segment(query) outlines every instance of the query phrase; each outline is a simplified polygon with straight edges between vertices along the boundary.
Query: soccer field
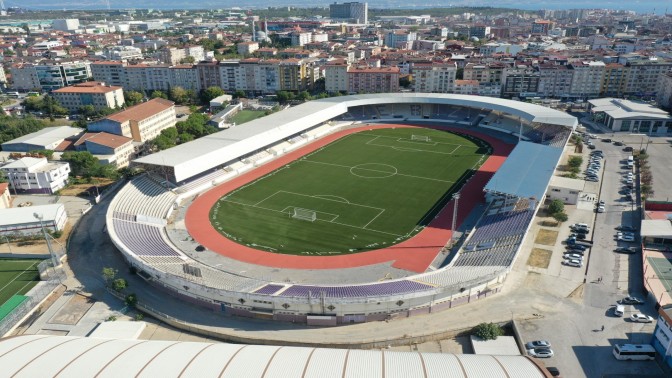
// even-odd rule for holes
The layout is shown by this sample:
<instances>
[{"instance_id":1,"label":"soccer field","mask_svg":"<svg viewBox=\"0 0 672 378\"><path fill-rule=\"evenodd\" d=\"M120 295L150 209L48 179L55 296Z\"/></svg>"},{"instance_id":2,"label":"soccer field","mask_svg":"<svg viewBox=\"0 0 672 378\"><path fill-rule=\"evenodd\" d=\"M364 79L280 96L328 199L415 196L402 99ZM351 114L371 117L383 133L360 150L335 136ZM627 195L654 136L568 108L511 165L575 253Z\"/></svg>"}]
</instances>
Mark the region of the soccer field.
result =
<instances>
[{"instance_id":1,"label":"soccer field","mask_svg":"<svg viewBox=\"0 0 672 378\"><path fill-rule=\"evenodd\" d=\"M0 306L15 294L24 294L30 290L40 280L37 266L43 260L33 259L0 259Z\"/></svg>"},{"instance_id":2,"label":"soccer field","mask_svg":"<svg viewBox=\"0 0 672 378\"><path fill-rule=\"evenodd\" d=\"M244 245L271 252L305 255L335 255L361 252L393 245L413 236L429 223L470 175L484 162L492 149L483 141L441 130L421 128L391 128L365 131L348 135L222 197L211 210L210 217L213 226L226 237Z\"/></svg>"}]
</instances>

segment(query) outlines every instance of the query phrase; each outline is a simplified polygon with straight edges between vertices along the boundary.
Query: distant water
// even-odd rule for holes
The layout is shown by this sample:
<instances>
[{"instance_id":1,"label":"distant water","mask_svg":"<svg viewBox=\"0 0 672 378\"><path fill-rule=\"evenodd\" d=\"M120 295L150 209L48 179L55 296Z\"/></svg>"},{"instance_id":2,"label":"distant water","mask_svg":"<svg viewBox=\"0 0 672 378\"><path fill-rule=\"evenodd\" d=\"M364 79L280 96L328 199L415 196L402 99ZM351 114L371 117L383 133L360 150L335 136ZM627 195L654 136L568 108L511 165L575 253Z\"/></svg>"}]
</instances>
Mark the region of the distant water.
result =
<instances>
[{"instance_id":1,"label":"distant water","mask_svg":"<svg viewBox=\"0 0 672 378\"><path fill-rule=\"evenodd\" d=\"M663 14L668 7L668 13L672 13L672 0L500 0L496 1L488 0L372 0L368 2L370 8L393 8L397 9L457 6L494 6L533 10L540 9L550 9L605 8L623 10L631 10L641 13L651 13L655 10L656 14ZM115 9L132 8L177 9L224 9L236 7L251 8L281 7L286 6L298 7L317 6L327 6L335 1L340 3L354 0L320 0L309 2L302 0L249 0L244 2L229 0L196 0L188 2L181 0L161 0L145 3L139 3L135 0L110 0L111 7ZM59 9L103 9L107 6L105 0L58 0L54 1L36 0L4 0L5 7L15 6L38 10Z\"/></svg>"}]
</instances>

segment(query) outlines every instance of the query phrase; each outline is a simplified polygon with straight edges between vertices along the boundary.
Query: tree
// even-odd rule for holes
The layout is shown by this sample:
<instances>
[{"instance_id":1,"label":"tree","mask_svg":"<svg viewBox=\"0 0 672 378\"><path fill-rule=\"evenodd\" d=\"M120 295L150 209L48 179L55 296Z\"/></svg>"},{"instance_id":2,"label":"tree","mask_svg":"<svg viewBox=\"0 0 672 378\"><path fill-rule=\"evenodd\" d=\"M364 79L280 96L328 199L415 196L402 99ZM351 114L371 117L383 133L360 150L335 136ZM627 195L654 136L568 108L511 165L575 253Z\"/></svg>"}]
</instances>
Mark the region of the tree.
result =
<instances>
[{"instance_id":1,"label":"tree","mask_svg":"<svg viewBox=\"0 0 672 378\"><path fill-rule=\"evenodd\" d=\"M176 103L180 105L187 104L190 98L190 97L187 91L183 88L179 86L175 86L170 89L169 94L169 98Z\"/></svg>"},{"instance_id":2,"label":"tree","mask_svg":"<svg viewBox=\"0 0 672 378\"><path fill-rule=\"evenodd\" d=\"M244 91L240 90L236 90L233 94L232 97L237 99L238 98L246 98L246 95Z\"/></svg>"},{"instance_id":3,"label":"tree","mask_svg":"<svg viewBox=\"0 0 672 378\"><path fill-rule=\"evenodd\" d=\"M128 287L128 285L127 281L123 278L119 278L112 281L112 289L113 289L118 292L120 292L122 291Z\"/></svg>"},{"instance_id":4,"label":"tree","mask_svg":"<svg viewBox=\"0 0 672 378\"><path fill-rule=\"evenodd\" d=\"M568 216L566 213L562 212L557 212L559 213L555 213L552 215L555 220L561 223L565 222L568 220Z\"/></svg>"},{"instance_id":5,"label":"tree","mask_svg":"<svg viewBox=\"0 0 672 378\"><path fill-rule=\"evenodd\" d=\"M0 170L0 183L4 183L8 182L7 176L6 175L4 171Z\"/></svg>"},{"instance_id":6,"label":"tree","mask_svg":"<svg viewBox=\"0 0 672 378\"><path fill-rule=\"evenodd\" d=\"M158 90L156 90L152 92L150 96L152 99L157 98L159 98L168 99L168 95L162 91Z\"/></svg>"},{"instance_id":7,"label":"tree","mask_svg":"<svg viewBox=\"0 0 672 378\"><path fill-rule=\"evenodd\" d=\"M179 144L185 143L191 141L195 139L195 138L192 134L186 133L182 133L178 135Z\"/></svg>"},{"instance_id":8,"label":"tree","mask_svg":"<svg viewBox=\"0 0 672 378\"><path fill-rule=\"evenodd\" d=\"M583 162L583 158L580 156L571 156L568 161L568 165L573 168L580 168L580 167Z\"/></svg>"},{"instance_id":9,"label":"tree","mask_svg":"<svg viewBox=\"0 0 672 378\"><path fill-rule=\"evenodd\" d=\"M504 333L502 329L499 325L492 323L481 323L475 327L473 331L474 335L475 335L483 340L494 340L498 337L503 335Z\"/></svg>"},{"instance_id":10,"label":"tree","mask_svg":"<svg viewBox=\"0 0 672 378\"><path fill-rule=\"evenodd\" d=\"M136 306L138 301L137 296L135 293L130 293L132 294L128 294L125 298L125 304L130 307L134 307Z\"/></svg>"},{"instance_id":11,"label":"tree","mask_svg":"<svg viewBox=\"0 0 672 378\"><path fill-rule=\"evenodd\" d=\"M92 177L96 171L98 171L100 165L99 160L88 151L67 151L61 155L61 160L68 162L70 165L70 169L75 176L79 176Z\"/></svg>"},{"instance_id":12,"label":"tree","mask_svg":"<svg viewBox=\"0 0 672 378\"><path fill-rule=\"evenodd\" d=\"M555 199L557 200L552 200L548 207L548 211L551 215L564 212L564 204L562 201Z\"/></svg>"},{"instance_id":13,"label":"tree","mask_svg":"<svg viewBox=\"0 0 672 378\"><path fill-rule=\"evenodd\" d=\"M102 270L102 276L106 283L107 284L108 284L114 280L118 271L113 268L109 267L104 267Z\"/></svg>"},{"instance_id":14,"label":"tree","mask_svg":"<svg viewBox=\"0 0 672 378\"><path fill-rule=\"evenodd\" d=\"M188 56L180 60L180 64L191 64L195 63L195 58L192 56Z\"/></svg>"},{"instance_id":15,"label":"tree","mask_svg":"<svg viewBox=\"0 0 672 378\"><path fill-rule=\"evenodd\" d=\"M224 91L221 87L212 86L202 91L201 100L205 103L207 103L213 99L222 95L226 93Z\"/></svg>"},{"instance_id":16,"label":"tree","mask_svg":"<svg viewBox=\"0 0 672 378\"><path fill-rule=\"evenodd\" d=\"M124 93L125 102L127 106L131 106L136 105L142 102L145 96L141 93L136 91L129 91Z\"/></svg>"},{"instance_id":17,"label":"tree","mask_svg":"<svg viewBox=\"0 0 672 378\"><path fill-rule=\"evenodd\" d=\"M277 100L282 104L284 104L290 101L294 100L295 96L293 92L283 91L277 91L276 94Z\"/></svg>"}]
</instances>

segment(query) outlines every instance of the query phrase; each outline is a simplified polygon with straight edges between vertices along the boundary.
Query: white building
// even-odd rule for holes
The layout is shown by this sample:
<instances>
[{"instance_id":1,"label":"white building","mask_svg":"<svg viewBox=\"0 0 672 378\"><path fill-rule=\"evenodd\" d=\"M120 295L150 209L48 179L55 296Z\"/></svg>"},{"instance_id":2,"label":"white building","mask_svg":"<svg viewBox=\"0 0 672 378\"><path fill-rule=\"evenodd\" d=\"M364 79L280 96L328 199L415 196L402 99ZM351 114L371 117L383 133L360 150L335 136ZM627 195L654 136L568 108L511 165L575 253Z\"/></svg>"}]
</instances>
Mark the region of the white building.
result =
<instances>
[{"instance_id":1,"label":"white building","mask_svg":"<svg viewBox=\"0 0 672 378\"><path fill-rule=\"evenodd\" d=\"M71 32L78 30L80 27L80 23L78 19L57 19L52 21L52 29L60 31Z\"/></svg>"},{"instance_id":2,"label":"white building","mask_svg":"<svg viewBox=\"0 0 672 378\"><path fill-rule=\"evenodd\" d=\"M47 127L40 130L3 143L1 147L4 152L28 152L38 150L53 150L65 140L80 134L84 131L83 129L66 126L57 126L53 127Z\"/></svg>"},{"instance_id":3,"label":"white building","mask_svg":"<svg viewBox=\"0 0 672 378\"><path fill-rule=\"evenodd\" d=\"M511 56L515 56L519 53L524 50L525 46L519 45L514 45L507 43L497 43L493 42L482 45L479 49L480 53L485 56L490 56L494 54L510 54Z\"/></svg>"},{"instance_id":4,"label":"white building","mask_svg":"<svg viewBox=\"0 0 672 378\"><path fill-rule=\"evenodd\" d=\"M311 33L303 32L292 32L290 36L291 36L291 42L292 46L303 46L308 43L312 42L312 35Z\"/></svg>"},{"instance_id":5,"label":"white building","mask_svg":"<svg viewBox=\"0 0 672 378\"><path fill-rule=\"evenodd\" d=\"M125 61L137 59L143 59L144 56L141 49L133 46L113 46L109 47L106 47L103 51L104 56L108 59L115 61Z\"/></svg>"},{"instance_id":6,"label":"white building","mask_svg":"<svg viewBox=\"0 0 672 378\"><path fill-rule=\"evenodd\" d=\"M592 117L594 121L602 124L614 132L618 132L639 133L649 135L665 135L672 130L672 116L667 112L647 103L613 98L602 98L588 101Z\"/></svg>"},{"instance_id":7,"label":"white building","mask_svg":"<svg viewBox=\"0 0 672 378\"><path fill-rule=\"evenodd\" d=\"M385 45L391 48L409 49L412 48L413 43L417 38L417 33L415 32L400 30L395 30L387 33L385 40Z\"/></svg>"},{"instance_id":8,"label":"white building","mask_svg":"<svg viewBox=\"0 0 672 378\"><path fill-rule=\"evenodd\" d=\"M546 195L549 200L559 200L566 204L575 205L578 201L580 194L584 191L585 181L576 179L556 176L552 176L549 185Z\"/></svg>"},{"instance_id":9,"label":"white building","mask_svg":"<svg viewBox=\"0 0 672 378\"><path fill-rule=\"evenodd\" d=\"M431 64L414 64L412 69L414 80L414 88L416 92L431 93L454 93L457 68L456 63L433 63Z\"/></svg>"},{"instance_id":10,"label":"white building","mask_svg":"<svg viewBox=\"0 0 672 378\"><path fill-rule=\"evenodd\" d=\"M156 138L163 129L176 126L176 116L174 102L163 99L157 98L151 100L129 108L88 125L88 130L92 132L104 132L112 134L121 135L132 139L137 142L144 142Z\"/></svg>"},{"instance_id":11,"label":"white building","mask_svg":"<svg viewBox=\"0 0 672 378\"><path fill-rule=\"evenodd\" d=\"M346 92L348 88L348 78L347 73L349 65L347 61L339 59L339 60L330 61L324 66L325 86L325 90L330 93L342 92Z\"/></svg>"},{"instance_id":12,"label":"white building","mask_svg":"<svg viewBox=\"0 0 672 378\"><path fill-rule=\"evenodd\" d=\"M571 88L570 90L571 96L579 98L594 98L599 96L606 69L604 62L590 61L592 62L576 62L571 64L572 70L573 70Z\"/></svg>"},{"instance_id":13,"label":"white building","mask_svg":"<svg viewBox=\"0 0 672 378\"><path fill-rule=\"evenodd\" d=\"M69 163L65 162L50 162L45 158L39 158L25 157L0 167L7 177L11 187L16 192L35 194L51 194L63 188L67 183L70 171Z\"/></svg>"},{"instance_id":14,"label":"white building","mask_svg":"<svg viewBox=\"0 0 672 378\"><path fill-rule=\"evenodd\" d=\"M85 105L91 105L98 109L105 108L117 108L123 106L125 102L122 87L106 85L103 83L93 81L78 84L71 86L58 89L53 91L52 94L59 103L70 111L76 111L81 107Z\"/></svg>"},{"instance_id":15,"label":"white building","mask_svg":"<svg viewBox=\"0 0 672 378\"><path fill-rule=\"evenodd\" d=\"M7 236L35 235L42 232L42 226L49 231L59 231L63 230L67 222L67 213L63 204L50 204L46 205L11 208L0 210L0 234ZM42 216L41 222L35 215Z\"/></svg>"}]
</instances>

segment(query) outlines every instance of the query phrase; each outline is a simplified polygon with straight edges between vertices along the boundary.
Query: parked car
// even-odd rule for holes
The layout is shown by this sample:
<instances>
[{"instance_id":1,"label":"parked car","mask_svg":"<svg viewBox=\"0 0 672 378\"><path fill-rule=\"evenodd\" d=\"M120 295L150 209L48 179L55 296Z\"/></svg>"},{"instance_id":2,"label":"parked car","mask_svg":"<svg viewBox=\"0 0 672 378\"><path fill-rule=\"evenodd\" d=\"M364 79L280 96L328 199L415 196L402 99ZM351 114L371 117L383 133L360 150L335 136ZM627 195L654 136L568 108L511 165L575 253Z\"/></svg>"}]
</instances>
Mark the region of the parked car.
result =
<instances>
[{"instance_id":1,"label":"parked car","mask_svg":"<svg viewBox=\"0 0 672 378\"><path fill-rule=\"evenodd\" d=\"M623 146L624 144L623 142L619 141L615 141L613 144L616 146Z\"/></svg>"},{"instance_id":2,"label":"parked car","mask_svg":"<svg viewBox=\"0 0 672 378\"><path fill-rule=\"evenodd\" d=\"M584 180L586 181L593 182L599 182L599 179L596 177L588 177Z\"/></svg>"},{"instance_id":3,"label":"parked car","mask_svg":"<svg viewBox=\"0 0 672 378\"><path fill-rule=\"evenodd\" d=\"M551 348L551 343L547 341L543 340L538 340L536 341L532 341L525 344L526 349L545 348Z\"/></svg>"},{"instance_id":4,"label":"parked car","mask_svg":"<svg viewBox=\"0 0 672 378\"><path fill-rule=\"evenodd\" d=\"M570 259L571 260L575 259L577 260L581 260L583 259L583 255L576 253L566 253L562 256L566 259Z\"/></svg>"},{"instance_id":5,"label":"parked car","mask_svg":"<svg viewBox=\"0 0 672 378\"><path fill-rule=\"evenodd\" d=\"M635 241L635 237L630 235L622 235L617 237L618 241L633 242Z\"/></svg>"},{"instance_id":6,"label":"parked car","mask_svg":"<svg viewBox=\"0 0 672 378\"><path fill-rule=\"evenodd\" d=\"M631 254L637 253L638 249L635 247L616 247L618 248L614 249L614 252L622 253Z\"/></svg>"},{"instance_id":7,"label":"parked car","mask_svg":"<svg viewBox=\"0 0 672 378\"><path fill-rule=\"evenodd\" d=\"M551 348L535 348L533 349L528 349L527 351L529 356L540 358L548 358L553 357L554 353Z\"/></svg>"},{"instance_id":8,"label":"parked car","mask_svg":"<svg viewBox=\"0 0 672 378\"><path fill-rule=\"evenodd\" d=\"M604 213L606 210L604 206L598 206L597 208L597 212L600 213Z\"/></svg>"},{"instance_id":9,"label":"parked car","mask_svg":"<svg viewBox=\"0 0 672 378\"><path fill-rule=\"evenodd\" d=\"M591 144L592 145L588 145L588 148L590 149L594 149L597 147L595 146Z\"/></svg>"},{"instance_id":10,"label":"parked car","mask_svg":"<svg viewBox=\"0 0 672 378\"><path fill-rule=\"evenodd\" d=\"M645 302L641 299L633 296L628 296L618 301L618 303L628 305L633 305L642 304Z\"/></svg>"},{"instance_id":11,"label":"parked car","mask_svg":"<svg viewBox=\"0 0 672 378\"><path fill-rule=\"evenodd\" d=\"M630 320L633 322L642 323L650 323L654 321L653 317L639 313L635 313L630 316Z\"/></svg>"},{"instance_id":12,"label":"parked car","mask_svg":"<svg viewBox=\"0 0 672 378\"><path fill-rule=\"evenodd\" d=\"M588 249L586 246L580 245L576 245L568 245L566 248L569 250L576 251L580 251L582 252L587 250Z\"/></svg>"},{"instance_id":13,"label":"parked car","mask_svg":"<svg viewBox=\"0 0 672 378\"><path fill-rule=\"evenodd\" d=\"M625 232L632 232L637 230L637 228L631 226L625 225L619 225L621 226L617 226L616 229L617 230Z\"/></svg>"},{"instance_id":14,"label":"parked car","mask_svg":"<svg viewBox=\"0 0 672 378\"><path fill-rule=\"evenodd\" d=\"M623 148L623 151L629 152L633 151L633 147L629 146L627 146Z\"/></svg>"},{"instance_id":15,"label":"parked car","mask_svg":"<svg viewBox=\"0 0 672 378\"><path fill-rule=\"evenodd\" d=\"M613 141L609 138L604 138L603 137L602 142L610 143Z\"/></svg>"},{"instance_id":16,"label":"parked car","mask_svg":"<svg viewBox=\"0 0 672 378\"><path fill-rule=\"evenodd\" d=\"M582 267L582 262L581 260L573 259L566 259L561 262L565 265L575 267Z\"/></svg>"}]
</instances>

